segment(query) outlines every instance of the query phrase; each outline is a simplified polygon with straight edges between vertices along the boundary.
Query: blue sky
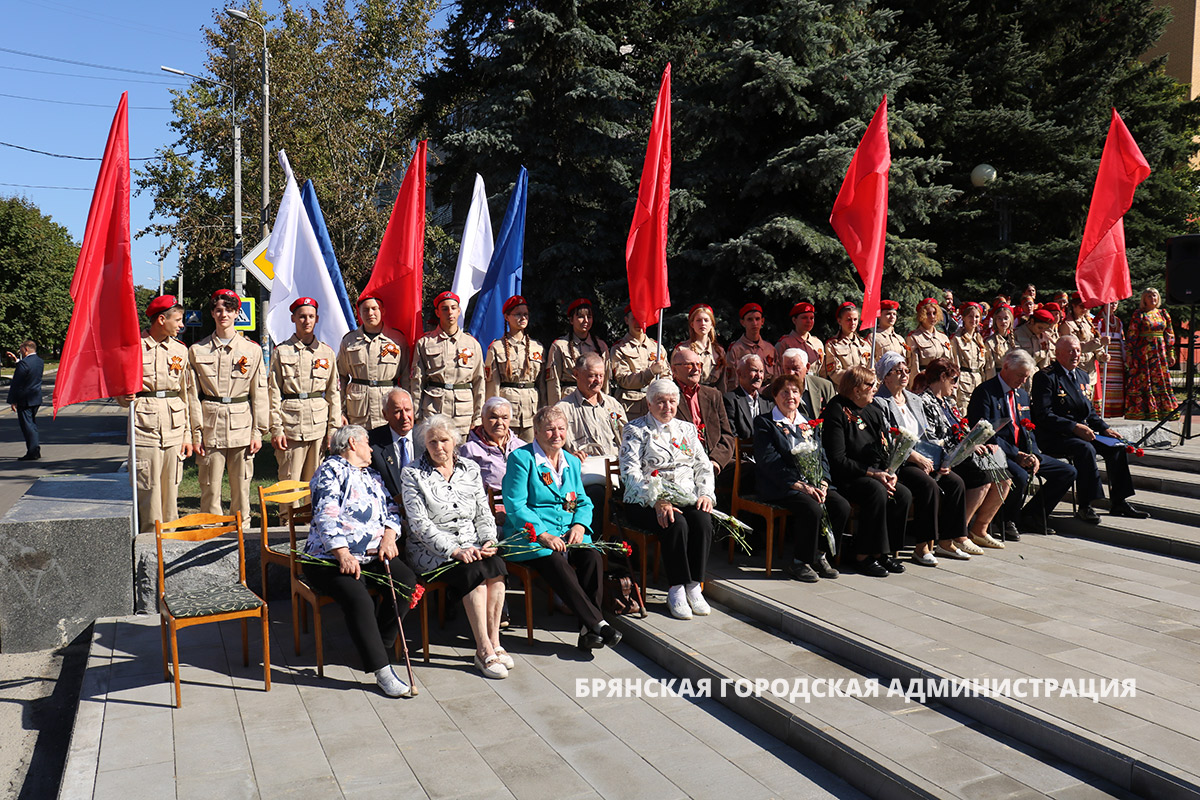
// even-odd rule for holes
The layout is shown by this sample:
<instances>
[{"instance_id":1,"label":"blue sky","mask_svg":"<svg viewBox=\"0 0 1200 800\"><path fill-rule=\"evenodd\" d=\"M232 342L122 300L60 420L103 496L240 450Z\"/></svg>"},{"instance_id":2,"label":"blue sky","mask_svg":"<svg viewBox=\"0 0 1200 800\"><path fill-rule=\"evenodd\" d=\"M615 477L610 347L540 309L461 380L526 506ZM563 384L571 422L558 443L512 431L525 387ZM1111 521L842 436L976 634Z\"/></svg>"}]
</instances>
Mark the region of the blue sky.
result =
<instances>
[{"instance_id":1,"label":"blue sky","mask_svg":"<svg viewBox=\"0 0 1200 800\"><path fill-rule=\"evenodd\" d=\"M12 0L4 3L3 28L0 39L0 142L61 154L100 158L121 92L129 91L129 131L131 158L147 157L175 141L170 122L170 88L185 86L186 80L160 71L161 64L203 75L204 49L200 32L225 7L192 0L107 0L103 3L80 0ZM82 240L99 162L50 157L0 145L0 196L24 196L71 233L77 243ZM158 273L154 237L147 235L133 241L132 259L135 283L157 289ZM145 193L131 197L131 230L133 234L149 225L153 199ZM122 72L20 55L12 51L148 73ZM164 260L163 272L168 279L177 273L177 254L171 251ZM257 243L252 220L245 225L247 249ZM264 4L268 13L277 13L280 3L269 0ZM10 184L74 188L24 188ZM296 0L294 7L307 7L312 3ZM253 145L249 157L257 157Z\"/></svg>"}]
</instances>

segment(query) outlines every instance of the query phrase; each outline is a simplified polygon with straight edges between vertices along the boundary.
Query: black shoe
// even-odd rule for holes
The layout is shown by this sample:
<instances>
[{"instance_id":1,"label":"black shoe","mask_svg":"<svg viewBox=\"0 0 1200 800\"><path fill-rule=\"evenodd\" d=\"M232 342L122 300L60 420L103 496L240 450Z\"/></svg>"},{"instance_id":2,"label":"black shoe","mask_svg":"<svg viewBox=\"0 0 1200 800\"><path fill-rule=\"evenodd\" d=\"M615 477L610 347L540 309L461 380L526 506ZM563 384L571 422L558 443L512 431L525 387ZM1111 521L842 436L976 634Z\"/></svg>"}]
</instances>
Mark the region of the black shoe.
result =
<instances>
[{"instance_id":1,"label":"black shoe","mask_svg":"<svg viewBox=\"0 0 1200 800\"><path fill-rule=\"evenodd\" d=\"M1110 516L1121 517L1136 519L1145 519L1150 517L1149 513L1143 510L1137 508L1126 502L1121 502L1113 504L1109 513Z\"/></svg>"},{"instance_id":2,"label":"black shoe","mask_svg":"<svg viewBox=\"0 0 1200 800\"><path fill-rule=\"evenodd\" d=\"M807 564L797 561L793 561L791 565L787 567L783 570L794 579L803 582L814 583L819 581L818 574Z\"/></svg>"},{"instance_id":3,"label":"black shoe","mask_svg":"<svg viewBox=\"0 0 1200 800\"><path fill-rule=\"evenodd\" d=\"M30 451L16 460L20 461L32 461L41 459L40 452Z\"/></svg>"},{"instance_id":4,"label":"black shoe","mask_svg":"<svg viewBox=\"0 0 1200 800\"><path fill-rule=\"evenodd\" d=\"M887 577L888 571L877 559L867 558L857 563L857 568L860 574L875 577Z\"/></svg>"},{"instance_id":5,"label":"black shoe","mask_svg":"<svg viewBox=\"0 0 1200 800\"><path fill-rule=\"evenodd\" d=\"M1081 506L1075 513L1076 518L1082 521L1092 524L1098 524L1100 521L1100 517L1091 506Z\"/></svg>"},{"instance_id":6,"label":"black shoe","mask_svg":"<svg viewBox=\"0 0 1200 800\"><path fill-rule=\"evenodd\" d=\"M611 648L618 644L622 639L622 634L616 627L610 624L605 624L601 630L600 636L603 645Z\"/></svg>"},{"instance_id":7,"label":"black shoe","mask_svg":"<svg viewBox=\"0 0 1200 800\"><path fill-rule=\"evenodd\" d=\"M811 566L820 577L826 579L835 579L840 575L839 571L831 566L828 562L825 555L821 554L816 562Z\"/></svg>"},{"instance_id":8,"label":"black shoe","mask_svg":"<svg viewBox=\"0 0 1200 800\"><path fill-rule=\"evenodd\" d=\"M898 574L905 572L905 566L894 554L887 556L881 557L880 562L889 573Z\"/></svg>"},{"instance_id":9,"label":"black shoe","mask_svg":"<svg viewBox=\"0 0 1200 800\"><path fill-rule=\"evenodd\" d=\"M1022 516L1020 522L1020 529L1026 533L1039 534L1048 534L1048 529L1040 516Z\"/></svg>"},{"instance_id":10,"label":"black shoe","mask_svg":"<svg viewBox=\"0 0 1200 800\"><path fill-rule=\"evenodd\" d=\"M1012 521L1005 523L1002 541L1020 541L1020 534L1016 525Z\"/></svg>"},{"instance_id":11,"label":"black shoe","mask_svg":"<svg viewBox=\"0 0 1200 800\"><path fill-rule=\"evenodd\" d=\"M577 645L578 649L588 652L603 647L605 643L601 635L588 631L580 633Z\"/></svg>"}]
</instances>

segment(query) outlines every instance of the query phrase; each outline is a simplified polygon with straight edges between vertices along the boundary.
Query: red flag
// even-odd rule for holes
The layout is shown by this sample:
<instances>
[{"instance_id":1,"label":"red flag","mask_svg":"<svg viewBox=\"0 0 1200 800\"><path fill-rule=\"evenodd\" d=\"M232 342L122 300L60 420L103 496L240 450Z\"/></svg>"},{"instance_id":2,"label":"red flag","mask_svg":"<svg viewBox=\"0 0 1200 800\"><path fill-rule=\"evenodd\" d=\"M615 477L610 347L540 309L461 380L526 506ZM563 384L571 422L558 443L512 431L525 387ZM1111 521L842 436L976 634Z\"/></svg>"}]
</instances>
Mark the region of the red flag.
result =
<instances>
[{"instance_id":1,"label":"red flag","mask_svg":"<svg viewBox=\"0 0 1200 800\"><path fill-rule=\"evenodd\" d=\"M887 123L887 99L885 94L854 155L832 210L830 222L864 283L860 329L872 327L878 317L884 256L888 202L888 178L891 160Z\"/></svg>"},{"instance_id":2,"label":"red flag","mask_svg":"<svg viewBox=\"0 0 1200 800\"><path fill-rule=\"evenodd\" d=\"M1123 216L1131 206L1136 188L1151 172L1149 165L1114 107L1094 189L1077 264L1076 283L1085 305L1091 307L1128 298L1133 295L1125 248Z\"/></svg>"},{"instance_id":3,"label":"red flag","mask_svg":"<svg viewBox=\"0 0 1200 800\"><path fill-rule=\"evenodd\" d=\"M127 93L123 93L111 126L89 212L83 241L70 291L74 306L53 392L53 413L65 406L96 399L137 393L142 387L140 335L132 273L129 200L130 196L130 171L127 116Z\"/></svg>"},{"instance_id":4,"label":"red flag","mask_svg":"<svg viewBox=\"0 0 1200 800\"><path fill-rule=\"evenodd\" d=\"M411 350L424 330L421 321L425 232L425 174L427 141L422 139L418 145L404 179L383 237L370 279L361 296L374 296L382 302L385 323L405 334Z\"/></svg>"},{"instance_id":5,"label":"red flag","mask_svg":"<svg viewBox=\"0 0 1200 800\"><path fill-rule=\"evenodd\" d=\"M656 105L635 209L626 247L626 256L630 301L633 315L645 328L658 322L661 310L670 306L666 257L671 163L670 124L670 90L671 68L669 62L663 72Z\"/></svg>"}]
</instances>

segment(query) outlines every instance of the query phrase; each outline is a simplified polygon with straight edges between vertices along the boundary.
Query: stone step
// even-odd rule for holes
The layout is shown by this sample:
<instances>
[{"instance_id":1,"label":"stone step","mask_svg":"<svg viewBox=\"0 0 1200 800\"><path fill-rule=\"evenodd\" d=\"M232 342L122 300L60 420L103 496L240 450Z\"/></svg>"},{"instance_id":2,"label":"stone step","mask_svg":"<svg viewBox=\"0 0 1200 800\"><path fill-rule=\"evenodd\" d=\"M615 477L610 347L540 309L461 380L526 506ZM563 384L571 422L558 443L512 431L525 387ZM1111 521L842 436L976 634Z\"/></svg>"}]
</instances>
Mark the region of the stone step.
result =
<instances>
[{"instance_id":1,"label":"stone step","mask_svg":"<svg viewBox=\"0 0 1200 800\"><path fill-rule=\"evenodd\" d=\"M1132 500L1138 507L1150 513L1152 518L1139 520L1110 516L1103 511L1110 505L1108 500L1096 500L1095 507L1100 511L1101 523L1094 525L1068 517L1056 517L1053 526L1058 532L1135 549L1168 555L1193 561L1200 561L1200 499L1179 496L1140 489ZM1060 510L1067 510L1073 492L1068 493Z\"/></svg>"},{"instance_id":2,"label":"stone step","mask_svg":"<svg viewBox=\"0 0 1200 800\"><path fill-rule=\"evenodd\" d=\"M887 679L717 604L711 616L682 621L669 617L663 603L651 601L654 612L645 620L621 617L618 623L626 634L625 640L670 672L693 682L708 678L717 700L874 798L935 798L1065 796L1078 792L1096 796L1132 796L1110 782L1057 759L1041 749L1017 741L938 702L918 703L887 694ZM843 686L864 685L872 678L884 683L880 696L790 697L771 692L735 691L735 681L770 680L780 688L800 680L815 688L817 681L843 681ZM710 595L736 599L719 581L708 583Z\"/></svg>"},{"instance_id":3,"label":"stone step","mask_svg":"<svg viewBox=\"0 0 1200 800\"><path fill-rule=\"evenodd\" d=\"M1185 469L1179 469L1145 465L1138 462L1144 460L1135 459L1129 466L1135 489L1139 491L1144 490L1191 498L1200 498L1200 462L1194 462ZM1106 472L1101 462L1101 473Z\"/></svg>"}]
</instances>

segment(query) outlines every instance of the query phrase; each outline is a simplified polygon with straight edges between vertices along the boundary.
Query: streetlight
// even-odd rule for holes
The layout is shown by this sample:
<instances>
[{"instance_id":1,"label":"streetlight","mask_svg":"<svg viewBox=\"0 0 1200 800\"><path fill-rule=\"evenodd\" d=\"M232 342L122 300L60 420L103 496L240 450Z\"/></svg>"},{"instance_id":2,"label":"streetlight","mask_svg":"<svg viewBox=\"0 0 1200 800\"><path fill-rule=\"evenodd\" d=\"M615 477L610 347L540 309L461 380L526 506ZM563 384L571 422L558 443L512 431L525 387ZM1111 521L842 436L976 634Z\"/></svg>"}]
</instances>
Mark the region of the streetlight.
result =
<instances>
[{"instance_id":1,"label":"streetlight","mask_svg":"<svg viewBox=\"0 0 1200 800\"><path fill-rule=\"evenodd\" d=\"M265 239L268 235L268 217L270 204L269 187L270 159L269 132L269 55L266 29L264 24L252 18L244 11L234 8L227 8L226 12L229 16L244 22L250 22L260 27L263 35L262 58L262 102L263 106L262 137L262 192L260 220L261 224L261 237Z\"/></svg>"},{"instance_id":2,"label":"streetlight","mask_svg":"<svg viewBox=\"0 0 1200 800\"><path fill-rule=\"evenodd\" d=\"M230 93L230 100L233 148L233 208L234 242L231 274L234 291L240 296L244 293L245 269L241 264L242 242L241 160L241 130L237 122L236 101L236 91L233 85L162 65L161 70L174 74L187 77L207 84L228 89ZM183 260L180 260L180 275L182 283Z\"/></svg>"},{"instance_id":3,"label":"streetlight","mask_svg":"<svg viewBox=\"0 0 1200 800\"><path fill-rule=\"evenodd\" d=\"M999 242L1009 242L1011 235L1011 224L1008 197L1002 194L996 194L992 200L997 213L998 238ZM985 188L996 182L998 175L996 168L986 163L980 163L970 172L970 179L973 186L977 188Z\"/></svg>"}]
</instances>

